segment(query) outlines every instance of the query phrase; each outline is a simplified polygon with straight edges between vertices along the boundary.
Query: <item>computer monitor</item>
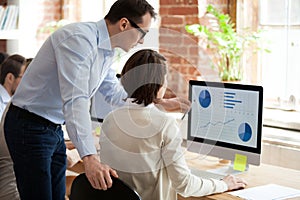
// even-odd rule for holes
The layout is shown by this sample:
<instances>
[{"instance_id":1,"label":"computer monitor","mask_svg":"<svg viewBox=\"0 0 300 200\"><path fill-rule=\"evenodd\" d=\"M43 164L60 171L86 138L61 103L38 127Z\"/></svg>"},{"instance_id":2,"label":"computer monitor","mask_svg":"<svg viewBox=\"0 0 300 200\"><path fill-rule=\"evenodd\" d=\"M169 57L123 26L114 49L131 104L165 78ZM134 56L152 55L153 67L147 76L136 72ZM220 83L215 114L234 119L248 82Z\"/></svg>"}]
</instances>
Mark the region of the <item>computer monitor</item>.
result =
<instances>
[{"instance_id":1,"label":"computer monitor","mask_svg":"<svg viewBox=\"0 0 300 200\"><path fill-rule=\"evenodd\" d=\"M187 150L198 153L202 155L207 155L217 157L223 159L234 161L236 154L247 156L247 164L260 165L261 148L262 128L263 88L261 86L238 84L233 83L213 82L189 80L189 99L192 103L188 118Z\"/></svg>"}]
</instances>

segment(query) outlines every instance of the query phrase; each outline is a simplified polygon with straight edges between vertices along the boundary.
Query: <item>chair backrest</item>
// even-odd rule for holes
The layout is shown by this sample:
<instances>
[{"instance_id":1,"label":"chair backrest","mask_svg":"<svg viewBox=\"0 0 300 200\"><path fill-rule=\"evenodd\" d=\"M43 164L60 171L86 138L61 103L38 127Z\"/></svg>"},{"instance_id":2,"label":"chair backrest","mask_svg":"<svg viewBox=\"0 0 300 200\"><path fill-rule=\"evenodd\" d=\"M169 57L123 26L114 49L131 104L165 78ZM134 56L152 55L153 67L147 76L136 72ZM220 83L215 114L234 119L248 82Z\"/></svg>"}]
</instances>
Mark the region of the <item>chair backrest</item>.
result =
<instances>
[{"instance_id":1,"label":"chair backrest","mask_svg":"<svg viewBox=\"0 0 300 200\"><path fill-rule=\"evenodd\" d=\"M69 199L72 200L111 200L115 199L130 200L141 200L141 198L137 192L128 185L118 178L112 177L113 183L112 187L106 190L102 190L94 189L91 185L86 176L85 173L81 173L83 174L78 175L74 180L71 187L71 191Z\"/></svg>"}]
</instances>

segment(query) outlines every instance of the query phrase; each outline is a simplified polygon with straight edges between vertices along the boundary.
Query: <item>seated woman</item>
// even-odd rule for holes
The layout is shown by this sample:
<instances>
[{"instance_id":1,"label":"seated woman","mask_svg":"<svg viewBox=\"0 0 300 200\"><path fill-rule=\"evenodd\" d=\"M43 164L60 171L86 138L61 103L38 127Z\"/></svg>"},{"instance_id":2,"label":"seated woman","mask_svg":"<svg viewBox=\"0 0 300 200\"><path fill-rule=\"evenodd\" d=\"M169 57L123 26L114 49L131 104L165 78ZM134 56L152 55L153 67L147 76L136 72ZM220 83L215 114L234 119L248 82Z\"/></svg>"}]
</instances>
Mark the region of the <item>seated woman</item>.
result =
<instances>
[{"instance_id":1,"label":"seated woman","mask_svg":"<svg viewBox=\"0 0 300 200\"><path fill-rule=\"evenodd\" d=\"M184 155L184 151L181 146L182 140L176 120L170 117L163 111L156 107L153 101L163 97L167 83L167 70L166 59L154 50L140 50L131 56L125 65L121 74L121 82L128 95L125 106L117 109L108 114L103 123L100 138L100 156L101 162L105 163L116 169L120 178L135 189L141 196L143 200L177 200L177 192L185 197L190 196L202 196L244 187L246 184L244 180L233 176L227 176L223 180L203 179L192 175L185 161Z\"/></svg>"}]
</instances>

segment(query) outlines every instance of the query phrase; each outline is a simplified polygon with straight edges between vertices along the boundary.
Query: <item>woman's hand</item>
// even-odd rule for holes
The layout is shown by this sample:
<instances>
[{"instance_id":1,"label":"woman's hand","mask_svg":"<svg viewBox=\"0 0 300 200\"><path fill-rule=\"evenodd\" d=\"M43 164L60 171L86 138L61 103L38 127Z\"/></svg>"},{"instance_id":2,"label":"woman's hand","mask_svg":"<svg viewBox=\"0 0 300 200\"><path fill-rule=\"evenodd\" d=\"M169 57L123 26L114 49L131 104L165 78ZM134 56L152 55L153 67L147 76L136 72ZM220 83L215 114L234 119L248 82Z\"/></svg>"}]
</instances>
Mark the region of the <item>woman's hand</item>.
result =
<instances>
[{"instance_id":1,"label":"woman's hand","mask_svg":"<svg viewBox=\"0 0 300 200\"><path fill-rule=\"evenodd\" d=\"M229 175L225 177L224 176L223 180L227 185L228 186L228 190L232 190L245 188L247 184L247 182L241 178L231 175Z\"/></svg>"}]
</instances>

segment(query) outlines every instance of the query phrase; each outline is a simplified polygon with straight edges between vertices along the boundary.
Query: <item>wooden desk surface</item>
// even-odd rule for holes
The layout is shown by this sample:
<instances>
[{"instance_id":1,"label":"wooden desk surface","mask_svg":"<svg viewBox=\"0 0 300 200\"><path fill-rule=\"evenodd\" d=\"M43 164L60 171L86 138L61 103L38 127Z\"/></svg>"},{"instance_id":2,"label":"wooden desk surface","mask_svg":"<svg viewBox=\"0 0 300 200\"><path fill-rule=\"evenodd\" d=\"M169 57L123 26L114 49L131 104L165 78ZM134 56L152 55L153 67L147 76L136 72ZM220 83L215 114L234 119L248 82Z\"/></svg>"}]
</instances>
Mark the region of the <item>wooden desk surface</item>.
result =
<instances>
[{"instance_id":1,"label":"wooden desk surface","mask_svg":"<svg viewBox=\"0 0 300 200\"><path fill-rule=\"evenodd\" d=\"M246 188L269 184L271 183L280 185L290 187L297 189L300 189L300 171L296 170L279 167L265 164L261 164L260 166L256 166L250 165L249 170L237 176L244 178L248 182L248 186ZM186 152L186 160L189 166L196 167L200 169L206 170L207 169L211 169L224 166L225 165L219 164L216 158L208 157L203 157L197 154L189 152ZM240 198L225 193L219 194L202 197L194 197L184 198L178 195L178 200L221 200L219 199L226 200L240 200ZM296 198L292 198L289 200L299 200L300 197Z\"/></svg>"}]
</instances>

